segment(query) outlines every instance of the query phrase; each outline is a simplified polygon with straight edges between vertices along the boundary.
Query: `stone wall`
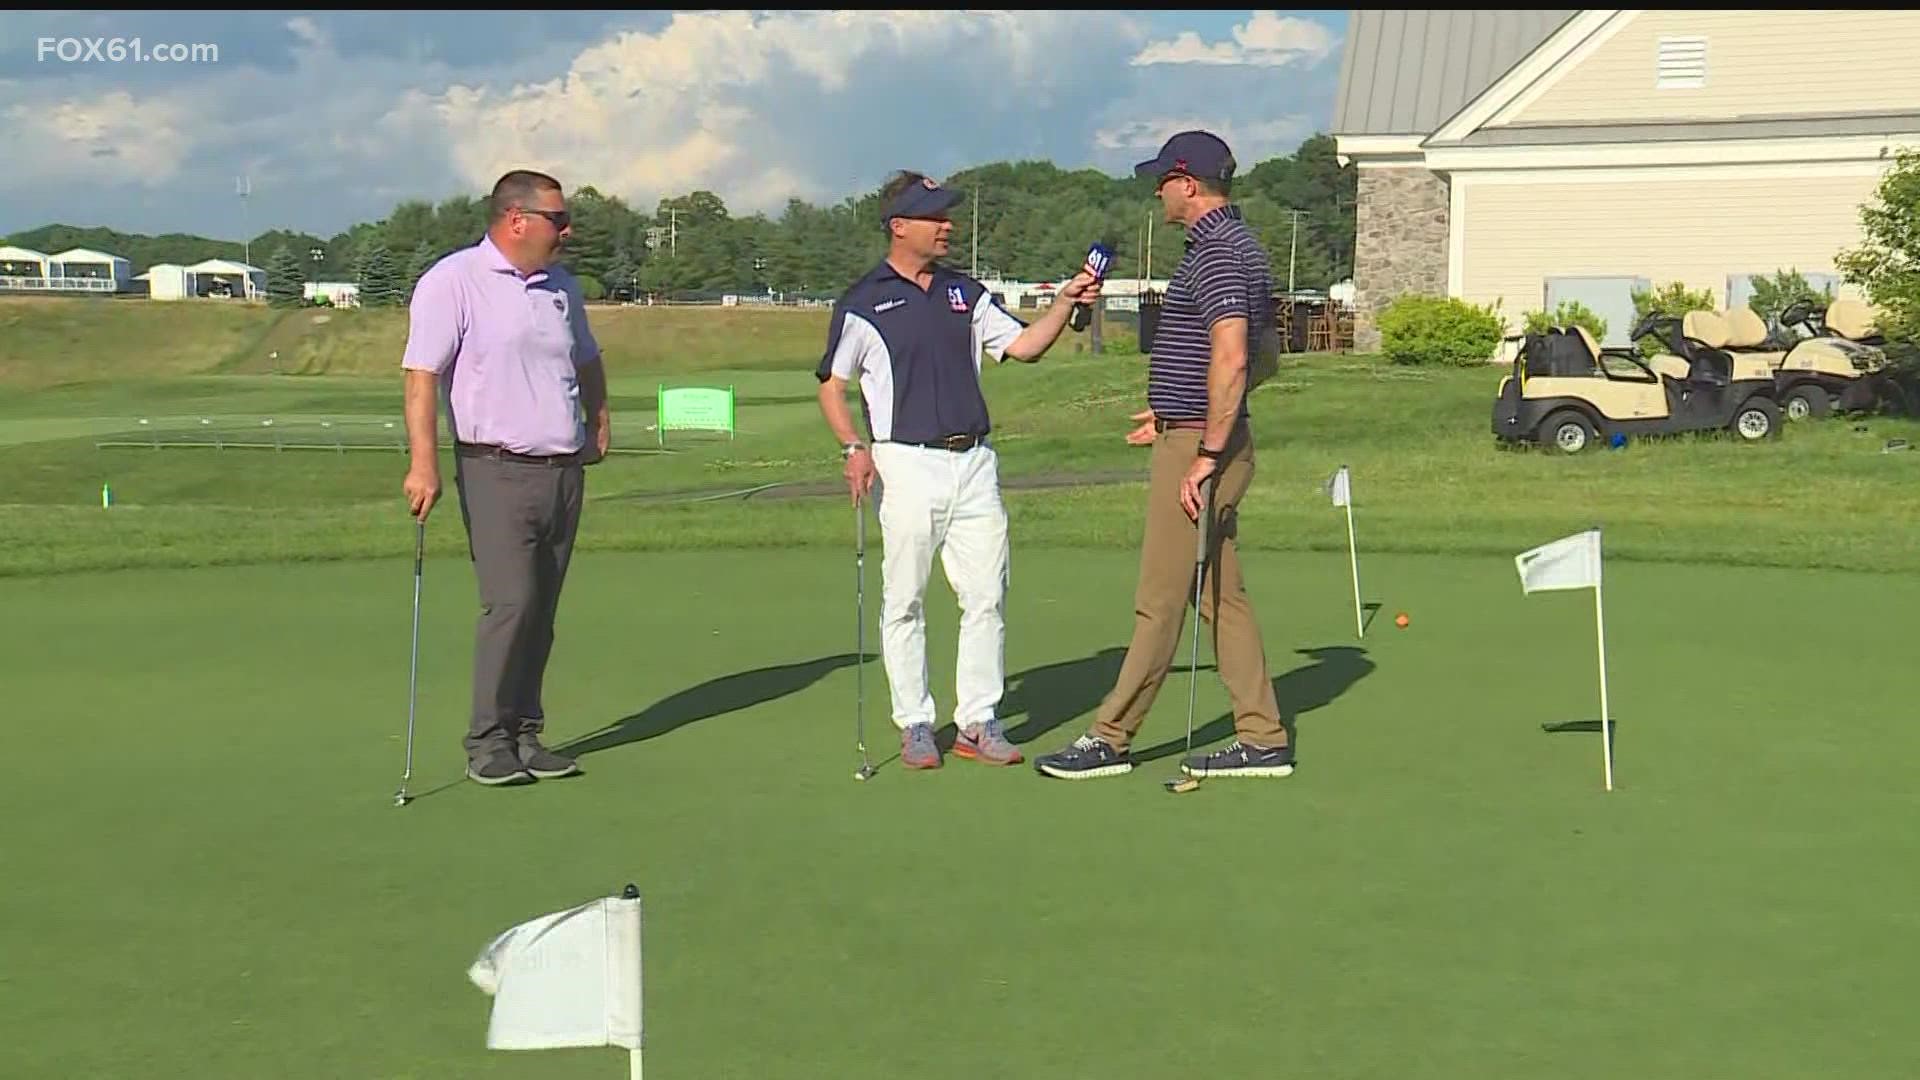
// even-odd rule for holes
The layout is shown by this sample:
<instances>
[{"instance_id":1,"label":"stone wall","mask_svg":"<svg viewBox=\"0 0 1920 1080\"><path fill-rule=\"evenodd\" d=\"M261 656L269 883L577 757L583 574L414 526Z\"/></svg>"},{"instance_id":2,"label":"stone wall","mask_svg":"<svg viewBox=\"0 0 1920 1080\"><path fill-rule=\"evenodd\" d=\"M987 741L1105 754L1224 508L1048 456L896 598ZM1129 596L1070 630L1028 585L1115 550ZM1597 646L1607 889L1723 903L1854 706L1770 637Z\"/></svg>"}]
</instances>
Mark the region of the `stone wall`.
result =
<instances>
[{"instance_id":1,"label":"stone wall","mask_svg":"<svg viewBox=\"0 0 1920 1080\"><path fill-rule=\"evenodd\" d=\"M1409 293L1445 296L1447 288L1449 239L1448 232L1450 197L1448 181L1423 168L1394 168L1358 169L1354 269L1355 299L1355 349L1364 352L1378 351L1381 343L1374 316L1396 297Z\"/></svg>"}]
</instances>

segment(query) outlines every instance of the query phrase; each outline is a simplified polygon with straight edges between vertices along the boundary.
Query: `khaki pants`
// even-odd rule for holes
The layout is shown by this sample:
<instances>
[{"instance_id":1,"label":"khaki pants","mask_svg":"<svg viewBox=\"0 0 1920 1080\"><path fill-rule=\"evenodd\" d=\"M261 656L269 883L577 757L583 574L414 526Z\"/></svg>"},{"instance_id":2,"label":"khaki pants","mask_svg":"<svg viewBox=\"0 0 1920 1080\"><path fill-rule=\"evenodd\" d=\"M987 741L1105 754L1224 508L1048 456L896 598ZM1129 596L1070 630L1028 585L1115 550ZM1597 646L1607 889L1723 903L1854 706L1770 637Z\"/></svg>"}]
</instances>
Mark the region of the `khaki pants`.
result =
<instances>
[{"instance_id":1,"label":"khaki pants","mask_svg":"<svg viewBox=\"0 0 1920 1080\"><path fill-rule=\"evenodd\" d=\"M1189 519L1180 502L1180 485L1197 454L1202 431L1170 428L1160 434L1152 450L1151 480L1135 605L1136 619L1132 639L1116 683L1099 707L1091 733L1119 750L1127 749L1152 706L1175 659L1193 589L1198 525ZM1218 673L1230 694L1237 735L1242 743L1268 748L1285 747L1287 742L1252 605L1245 591L1236 545L1237 510L1249 487L1255 467L1250 432L1244 423L1234 432L1212 481L1212 525L1199 615L1210 626Z\"/></svg>"}]
</instances>

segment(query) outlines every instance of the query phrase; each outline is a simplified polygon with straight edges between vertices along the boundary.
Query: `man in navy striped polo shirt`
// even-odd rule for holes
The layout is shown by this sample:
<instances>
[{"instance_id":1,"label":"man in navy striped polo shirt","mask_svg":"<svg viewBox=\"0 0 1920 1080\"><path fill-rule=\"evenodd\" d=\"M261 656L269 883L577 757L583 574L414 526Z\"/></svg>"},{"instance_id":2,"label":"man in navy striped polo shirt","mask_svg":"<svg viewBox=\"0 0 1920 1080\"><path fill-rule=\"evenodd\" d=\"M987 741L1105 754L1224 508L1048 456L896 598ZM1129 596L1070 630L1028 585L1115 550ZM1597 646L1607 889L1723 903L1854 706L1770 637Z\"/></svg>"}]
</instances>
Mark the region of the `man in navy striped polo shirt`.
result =
<instances>
[{"instance_id":1,"label":"man in navy striped polo shirt","mask_svg":"<svg viewBox=\"0 0 1920 1080\"><path fill-rule=\"evenodd\" d=\"M1246 401L1250 371L1272 362L1277 346L1268 255L1227 196L1236 163L1227 145L1211 133L1190 130L1170 137L1156 158L1136 166L1136 176L1154 178L1167 221L1185 226L1188 247L1169 285L1152 347L1145 423L1127 436L1130 443L1153 445L1150 492L1136 597L1136 621L1130 646L1115 684L1100 706L1091 730L1066 749L1035 760L1040 773L1071 780L1131 772L1130 746L1173 663L1193 585L1196 531L1210 489L1209 542L1200 614L1212 627L1218 673L1229 690L1238 739L1219 751L1186 758L1181 769L1193 776L1287 776L1293 769L1293 754L1269 675L1257 621L1244 587L1235 541L1238 508L1250 485L1255 462Z\"/></svg>"}]
</instances>

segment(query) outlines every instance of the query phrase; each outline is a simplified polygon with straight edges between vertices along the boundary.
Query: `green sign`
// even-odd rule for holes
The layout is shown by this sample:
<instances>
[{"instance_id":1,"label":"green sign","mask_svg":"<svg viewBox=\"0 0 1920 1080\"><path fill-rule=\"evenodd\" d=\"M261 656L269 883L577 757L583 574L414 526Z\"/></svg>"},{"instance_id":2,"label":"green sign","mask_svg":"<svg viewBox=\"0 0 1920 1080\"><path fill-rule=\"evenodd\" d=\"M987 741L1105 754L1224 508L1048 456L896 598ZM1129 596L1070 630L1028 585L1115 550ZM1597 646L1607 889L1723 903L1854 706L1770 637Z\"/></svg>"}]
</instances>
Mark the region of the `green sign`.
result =
<instances>
[{"instance_id":1,"label":"green sign","mask_svg":"<svg viewBox=\"0 0 1920 1080\"><path fill-rule=\"evenodd\" d=\"M665 446L667 430L692 430L725 431L731 440L735 433L735 397L733 388L680 387L670 389L661 384L658 391L657 427L660 445Z\"/></svg>"}]
</instances>

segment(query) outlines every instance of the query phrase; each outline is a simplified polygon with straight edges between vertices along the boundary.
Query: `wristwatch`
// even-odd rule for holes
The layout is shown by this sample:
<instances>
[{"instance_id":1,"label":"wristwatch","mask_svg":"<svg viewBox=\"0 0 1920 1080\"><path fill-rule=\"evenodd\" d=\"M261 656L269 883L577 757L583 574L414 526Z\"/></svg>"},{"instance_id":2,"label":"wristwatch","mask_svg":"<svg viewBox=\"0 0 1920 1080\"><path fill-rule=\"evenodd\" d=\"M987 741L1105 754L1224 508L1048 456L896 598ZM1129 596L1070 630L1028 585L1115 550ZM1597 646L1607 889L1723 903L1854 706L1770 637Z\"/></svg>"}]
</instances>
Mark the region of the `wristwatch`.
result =
<instances>
[{"instance_id":1,"label":"wristwatch","mask_svg":"<svg viewBox=\"0 0 1920 1080\"><path fill-rule=\"evenodd\" d=\"M854 441L842 445L842 452L843 458L849 458L856 452L867 448L862 442Z\"/></svg>"},{"instance_id":2,"label":"wristwatch","mask_svg":"<svg viewBox=\"0 0 1920 1080\"><path fill-rule=\"evenodd\" d=\"M1198 449L1198 456L1215 460L1221 460L1224 456L1226 450L1215 450L1207 448L1203 443Z\"/></svg>"}]
</instances>

